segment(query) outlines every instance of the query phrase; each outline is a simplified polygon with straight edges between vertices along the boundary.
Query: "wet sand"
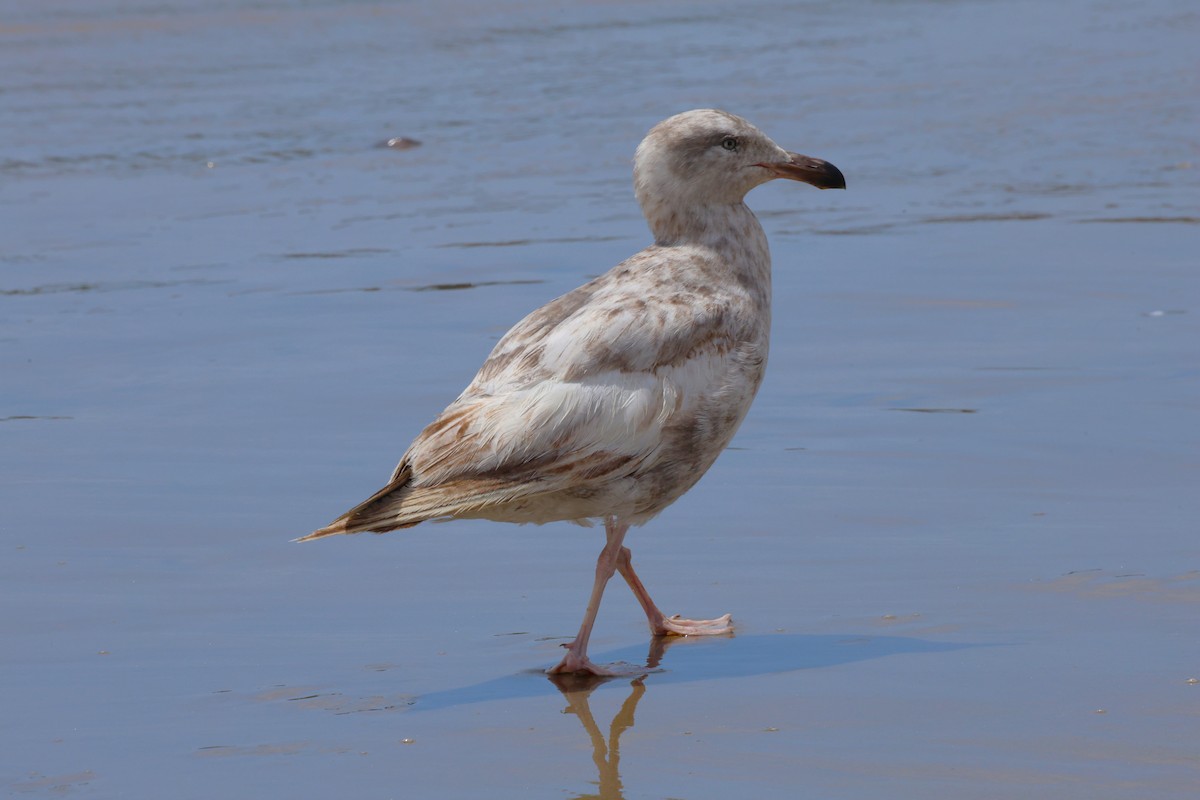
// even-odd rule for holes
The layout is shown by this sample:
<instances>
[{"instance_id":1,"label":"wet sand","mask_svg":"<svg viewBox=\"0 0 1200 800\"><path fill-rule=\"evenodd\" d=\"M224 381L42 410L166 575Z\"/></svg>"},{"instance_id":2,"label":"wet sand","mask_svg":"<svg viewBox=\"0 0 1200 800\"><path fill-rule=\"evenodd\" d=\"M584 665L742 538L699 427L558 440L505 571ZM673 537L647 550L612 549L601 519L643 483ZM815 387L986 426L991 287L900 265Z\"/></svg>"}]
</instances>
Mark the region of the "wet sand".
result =
<instances>
[{"instance_id":1,"label":"wet sand","mask_svg":"<svg viewBox=\"0 0 1200 800\"><path fill-rule=\"evenodd\" d=\"M734 27L727 7L520 4L448 17L432 9L333 3L192 6L109 1L87 7L37 5L3 20L0 193L6 236L0 259L0 594L8 611L0 625L0 792L6 796L175 797L716 798L795 794L826 798L1193 798L1200 787L1199 482L1200 253L1197 16L1188 3L1158 0L1134 8L1092 3L749 4ZM543 675L575 630L602 537L597 530L456 522L303 546L289 544L377 485L414 433L459 392L509 324L648 243L628 178L633 146L657 119L694 106L721 106L752 119L789 147L826 156L847 174L847 193L802 193L771 185L749 195L773 245L776 312L767 382L733 445L696 489L628 541L663 610L696 616L734 615L734 637L653 644L632 596L613 585L592 638L595 658L651 665L644 676L593 685L555 682Z\"/></svg>"}]
</instances>

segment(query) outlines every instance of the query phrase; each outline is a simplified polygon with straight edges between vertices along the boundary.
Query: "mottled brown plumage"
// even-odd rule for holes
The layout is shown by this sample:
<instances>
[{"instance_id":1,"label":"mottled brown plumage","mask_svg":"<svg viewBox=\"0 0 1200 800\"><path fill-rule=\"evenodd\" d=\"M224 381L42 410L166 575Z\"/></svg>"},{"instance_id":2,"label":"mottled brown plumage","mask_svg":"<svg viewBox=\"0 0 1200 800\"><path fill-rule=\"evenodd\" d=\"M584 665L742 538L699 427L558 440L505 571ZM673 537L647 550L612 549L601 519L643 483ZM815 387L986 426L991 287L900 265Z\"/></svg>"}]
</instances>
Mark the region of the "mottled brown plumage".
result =
<instances>
[{"instance_id":1,"label":"mottled brown plumage","mask_svg":"<svg viewBox=\"0 0 1200 800\"><path fill-rule=\"evenodd\" d=\"M844 189L840 172L826 163L784 151L745 120L718 110L699 110L677 115L652 128L635 157L635 190L656 242L601 276L532 312L501 339L466 390L415 438L384 489L301 542L333 534L393 530L438 517L479 518L510 522L605 521L608 537L584 627L557 670L602 672L586 658L587 638L604 583L614 570L622 572L644 605L655 633L711 633L729 630L728 617L706 621L667 620L644 593L621 543L627 527L647 522L695 484L730 441L749 408L765 372L770 322L770 260L765 233L742 199L751 188L779 176Z\"/></svg>"}]
</instances>

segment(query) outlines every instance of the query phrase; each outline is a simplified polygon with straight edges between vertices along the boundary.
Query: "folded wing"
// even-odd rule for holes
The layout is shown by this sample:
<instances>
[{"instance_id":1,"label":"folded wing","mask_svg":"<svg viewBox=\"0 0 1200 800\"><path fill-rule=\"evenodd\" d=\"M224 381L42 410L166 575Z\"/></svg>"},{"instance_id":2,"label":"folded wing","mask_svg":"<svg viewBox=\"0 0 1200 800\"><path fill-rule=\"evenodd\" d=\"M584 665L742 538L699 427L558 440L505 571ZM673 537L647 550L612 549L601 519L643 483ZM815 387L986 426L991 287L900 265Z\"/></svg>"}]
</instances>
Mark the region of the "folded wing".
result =
<instances>
[{"instance_id":1,"label":"folded wing","mask_svg":"<svg viewBox=\"0 0 1200 800\"><path fill-rule=\"evenodd\" d=\"M738 344L738 331L730 327L728 310L687 294L704 288L683 286L669 301L647 301L635 275L620 274L632 261L533 312L502 338L465 392L420 433L399 463L387 486L334 522L304 539L339 533L392 530L436 517L477 515L488 508L524 502L535 496L637 476L663 455L664 429L686 420L726 383L730 353Z\"/></svg>"}]
</instances>

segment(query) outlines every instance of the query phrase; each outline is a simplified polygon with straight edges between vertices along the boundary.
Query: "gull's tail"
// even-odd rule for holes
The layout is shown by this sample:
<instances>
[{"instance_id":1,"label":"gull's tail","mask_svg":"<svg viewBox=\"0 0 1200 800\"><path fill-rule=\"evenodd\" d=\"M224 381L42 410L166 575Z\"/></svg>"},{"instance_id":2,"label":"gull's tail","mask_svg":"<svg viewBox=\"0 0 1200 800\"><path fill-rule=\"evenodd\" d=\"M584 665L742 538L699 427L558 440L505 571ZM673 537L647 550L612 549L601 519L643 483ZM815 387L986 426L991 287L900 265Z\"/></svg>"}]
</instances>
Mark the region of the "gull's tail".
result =
<instances>
[{"instance_id":1,"label":"gull's tail","mask_svg":"<svg viewBox=\"0 0 1200 800\"><path fill-rule=\"evenodd\" d=\"M369 498L340 516L328 525L293 541L305 542L333 535L367 532L381 533L400 528L413 526L424 520L400 521L399 514L404 495L410 493L411 469L398 469L392 480Z\"/></svg>"},{"instance_id":2,"label":"gull's tail","mask_svg":"<svg viewBox=\"0 0 1200 800\"><path fill-rule=\"evenodd\" d=\"M436 518L471 515L483 508L505 503L524 493L525 487L494 478L465 478L433 486L413 487L411 468L402 464L389 483L366 500L340 516L328 525L293 541L304 542L334 535L364 532L382 533L411 526Z\"/></svg>"}]
</instances>

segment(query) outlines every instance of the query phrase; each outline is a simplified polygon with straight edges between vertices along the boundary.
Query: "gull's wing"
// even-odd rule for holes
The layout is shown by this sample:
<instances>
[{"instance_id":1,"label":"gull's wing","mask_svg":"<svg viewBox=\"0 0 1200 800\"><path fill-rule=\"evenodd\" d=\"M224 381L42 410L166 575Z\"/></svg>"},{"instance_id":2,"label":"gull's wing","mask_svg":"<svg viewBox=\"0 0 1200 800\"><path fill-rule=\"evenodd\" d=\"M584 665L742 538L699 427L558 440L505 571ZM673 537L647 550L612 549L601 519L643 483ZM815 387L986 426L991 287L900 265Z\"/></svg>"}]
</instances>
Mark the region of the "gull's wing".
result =
<instances>
[{"instance_id":1,"label":"gull's wing","mask_svg":"<svg viewBox=\"0 0 1200 800\"><path fill-rule=\"evenodd\" d=\"M679 253L665 267L660 252L652 265L650 248L597 279L531 313L502 338L464 393L421 432L403 457L386 488L310 538L329 533L393 529L434 517L460 514L593 482L603 482L635 474L661 456L665 427L688 424L713 393L724 389L732 351L741 346L739 365L746 361L745 344L761 320L744 319L736 303L716 303L704 277L702 256ZM669 297L654 293L663 284L672 286ZM766 354L747 354L759 367Z\"/></svg>"}]
</instances>

